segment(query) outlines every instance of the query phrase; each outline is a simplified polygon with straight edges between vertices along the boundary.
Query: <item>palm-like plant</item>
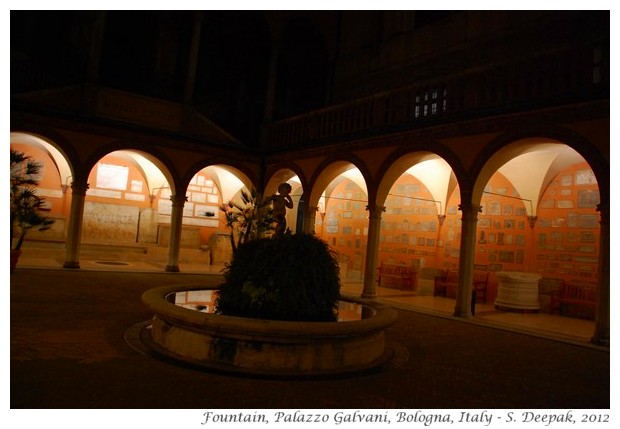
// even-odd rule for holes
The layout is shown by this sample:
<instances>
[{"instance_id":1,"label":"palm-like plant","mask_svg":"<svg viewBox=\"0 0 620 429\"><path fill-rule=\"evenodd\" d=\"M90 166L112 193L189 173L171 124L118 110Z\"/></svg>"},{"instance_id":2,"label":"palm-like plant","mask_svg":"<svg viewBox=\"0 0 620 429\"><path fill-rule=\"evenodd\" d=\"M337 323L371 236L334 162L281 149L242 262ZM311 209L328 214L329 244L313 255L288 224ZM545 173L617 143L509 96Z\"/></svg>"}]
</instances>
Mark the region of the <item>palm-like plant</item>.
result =
<instances>
[{"instance_id":1,"label":"palm-like plant","mask_svg":"<svg viewBox=\"0 0 620 429\"><path fill-rule=\"evenodd\" d=\"M220 210L224 213L226 225L230 232L230 240L233 253L235 253L240 245L258 237L267 232L273 230L273 217L267 203L260 203L257 191L253 189L249 192L242 189L240 197L241 201L238 203L231 200L227 203L221 205Z\"/></svg>"},{"instance_id":2,"label":"palm-like plant","mask_svg":"<svg viewBox=\"0 0 620 429\"><path fill-rule=\"evenodd\" d=\"M19 237L15 246L11 249L19 252L29 229L36 228L43 230L50 229L51 225L54 221L41 215L40 212L44 205L44 199L36 194L36 188L39 183L39 176L41 168L41 164L34 160L29 156L21 152L11 149L10 154L10 179L11 183L10 198L10 220L11 224L10 231L11 246L13 246L14 235L16 228L19 229Z\"/></svg>"}]
</instances>

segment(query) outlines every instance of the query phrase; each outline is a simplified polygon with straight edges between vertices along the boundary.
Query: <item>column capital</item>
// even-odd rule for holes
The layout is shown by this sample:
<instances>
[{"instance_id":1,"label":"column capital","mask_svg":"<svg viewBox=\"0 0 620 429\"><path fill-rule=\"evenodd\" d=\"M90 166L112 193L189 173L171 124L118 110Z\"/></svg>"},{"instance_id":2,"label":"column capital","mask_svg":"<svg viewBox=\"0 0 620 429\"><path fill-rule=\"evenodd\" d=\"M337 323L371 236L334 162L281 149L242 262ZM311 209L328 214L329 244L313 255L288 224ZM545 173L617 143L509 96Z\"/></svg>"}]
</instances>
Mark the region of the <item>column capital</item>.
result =
<instances>
[{"instance_id":1,"label":"column capital","mask_svg":"<svg viewBox=\"0 0 620 429\"><path fill-rule=\"evenodd\" d=\"M89 188L89 183L83 182L79 182L73 181L71 184L72 195L78 195L85 196L87 191Z\"/></svg>"},{"instance_id":2,"label":"column capital","mask_svg":"<svg viewBox=\"0 0 620 429\"><path fill-rule=\"evenodd\" d=\"M186 201L187 202L188 201L188 197L184 194L172 194L170 197L170 201L172 202L172 206L174 207L179 206L183 207Z\"/></svg>"},{"instance_id":3,"label":"column capital","mask_svg":"<svg viewBox=\"0 0 620 429\"><path fill-rule=\"evenodd\" d=\"M365 209L369 212L369 218L374 219L381 219L381 217L382 213L386 211L386 207L382 205L378 205L368 204Z\"/></svg>"},{"instance_id":4,"label":"column capital","mask_svg":"<svg viewBox=\"0 0 620 429\"><path fill-rule=\"evenodd\" d=\"M478 213L482 212L482 206L477 204L466 203L463 203L459 204L458 208L462 213L462 217L465 219L477 219Z\"/></svg>"}]
</instances>

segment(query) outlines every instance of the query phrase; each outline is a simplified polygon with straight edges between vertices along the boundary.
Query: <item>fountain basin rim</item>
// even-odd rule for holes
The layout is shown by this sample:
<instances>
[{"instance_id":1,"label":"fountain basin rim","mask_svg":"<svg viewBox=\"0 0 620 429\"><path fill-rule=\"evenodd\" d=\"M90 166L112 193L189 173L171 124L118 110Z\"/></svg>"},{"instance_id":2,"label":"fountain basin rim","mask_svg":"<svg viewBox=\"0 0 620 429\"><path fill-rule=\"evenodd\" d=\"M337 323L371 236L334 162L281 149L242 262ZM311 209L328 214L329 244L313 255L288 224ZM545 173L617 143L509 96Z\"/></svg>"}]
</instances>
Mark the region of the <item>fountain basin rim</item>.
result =
<instances>
[{"instance_id":1,"label":"fountain basin rim","mask_svg":"<svg viewBox=\"0 0 620 429\"><path fill-rule=\"evenodd\" d=\"M200 312L178 306L168 301L166 297L172 293L179 292L202 290L216 290L218 287L206 287L202 285L175 285L157 287L144 292L141 298L143 303L160 318L182 323L186 326L201 330L211 330L233 332L247 335L256 334L278 336L289 336L297 334L302 330L306 335L329 336L348 336L383 330L396 322L398 316L394 309L385 305L345 294L341 295L340 300L367 306L375 311L374 315L366 319L348 321L328 322L298 321L289 321L262 319Z\"/></svg>"}]
</instances>

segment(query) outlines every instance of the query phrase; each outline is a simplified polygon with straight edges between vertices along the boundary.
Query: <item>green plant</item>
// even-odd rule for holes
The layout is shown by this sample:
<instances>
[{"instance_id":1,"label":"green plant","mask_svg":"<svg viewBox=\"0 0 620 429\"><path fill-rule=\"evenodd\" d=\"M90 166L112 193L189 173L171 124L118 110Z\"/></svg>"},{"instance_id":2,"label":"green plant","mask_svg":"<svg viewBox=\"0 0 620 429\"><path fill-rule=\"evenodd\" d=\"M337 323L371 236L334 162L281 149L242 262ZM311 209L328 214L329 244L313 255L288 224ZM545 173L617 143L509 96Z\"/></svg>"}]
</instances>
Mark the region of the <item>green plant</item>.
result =
<instances>
[{"instance_id":1,"label":"green plant","mask_svg":"<svg viewBox=\"0 0 620 429\"><path fill-rule=\"evenodd\" d=\"M224 212L226 225L230 232L230 240L233 254L237 251L238 247L242 244L259 237L263 233L273 230L273 218L271 210L267 209L267 204L260 203L258 195L255 189L250 192L241 190L241 202L238 203L231 200L227 203L220 205L220 211Z\"/></svg>"},{"instance_id":2,"label":"green plant","mask_svg":"<svg viewBox=\"0 0 620 429\"><path fill-rule=\"evenodd\" d=\"M337 319L337 303L340 291L339 266L333 252L325 242L311 234L287 234L270 238L260 238L241 245L224 271L225 280L219 291L215 307L220 314L275 320L304 321L333 321Z\"/></svg>"},{"instance_id":3,"label":"green plant","mask_svg":"<svg viewBox=\"0 0 620 429\"><path fill-rule=\"evenodd\" d=\"M36 194L36 188L39 183L39 176L41 168L41 164L34 160L29 156L24 153L11 149L10 154L10 179L11 183L10 198L10 240L12 250L19 251L21 248L27 232L33 228L40 230L45 230L49 229L54 221L40 214L40 210L44 207L44 199L40 197ZM13 246L14 236L16 229L19 230L19 236L14 247Z\"/></svg>"}]
</instances>

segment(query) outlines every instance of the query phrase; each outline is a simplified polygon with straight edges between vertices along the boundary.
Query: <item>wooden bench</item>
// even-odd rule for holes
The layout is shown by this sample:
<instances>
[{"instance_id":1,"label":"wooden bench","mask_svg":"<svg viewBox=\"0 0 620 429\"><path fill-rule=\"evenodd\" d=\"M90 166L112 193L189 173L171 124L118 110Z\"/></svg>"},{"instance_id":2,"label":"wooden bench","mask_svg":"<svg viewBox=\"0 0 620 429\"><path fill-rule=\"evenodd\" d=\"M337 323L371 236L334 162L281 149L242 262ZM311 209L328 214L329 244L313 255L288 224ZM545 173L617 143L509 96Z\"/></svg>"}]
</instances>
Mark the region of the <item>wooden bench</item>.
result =
<instances>
[{"instance_id":1,"label":"wooden bench","mask_svg":"<svg viewBox=\"0 0 620 429\"><path fill-rule=\"evenodd\" d=\"M435 280L433 296L442 296L450 298L456 298L456 292L458 285L458 271L448 269L442 276L435 277ZM476 294L476 302L486 303L487 299L487 293L489 274L488 272L480 271L474 271L472 282L473 282L472 289Z\"/></svg>"},{"instance_id":2,"label":"wooden bench","mask_svg":"<svg viewBox=\"0 0 620 429\"><path fill-rule=\"evenodd\" d=\"M595 284L564 283L559 292L551 295L551 313L559 312L562 316L566 313L565 306L574 306L584 308L590 311L594 311L597 302L598 288Z\"/></svg>"},{"instance_id":3,"label":"wooden bench","mask_svg":"<svg viewBox=\"0 0 620 429\"><path fill-rule=\"evenodd\" d=\"M443 275L437 276L435 278L433 296L443 296L449 298L456 298L456 291L458 283L458 272L453 270L447 269Z\"/></svg>"},{"instance_id":4,"label":"wooden bench","mask_svg":"<svg viewBox=\"0 0 620 429\"><path fill-rule=\"evenodd\" d=\"M402 290L413 290L415 280L416 276L416 272L412 266L401 265L383 262L378 269L378 276L377 281L379 286L382 286L382 280L384 287L388 287L389 280L396 280Z\"/></svg>"}]
</instances>

